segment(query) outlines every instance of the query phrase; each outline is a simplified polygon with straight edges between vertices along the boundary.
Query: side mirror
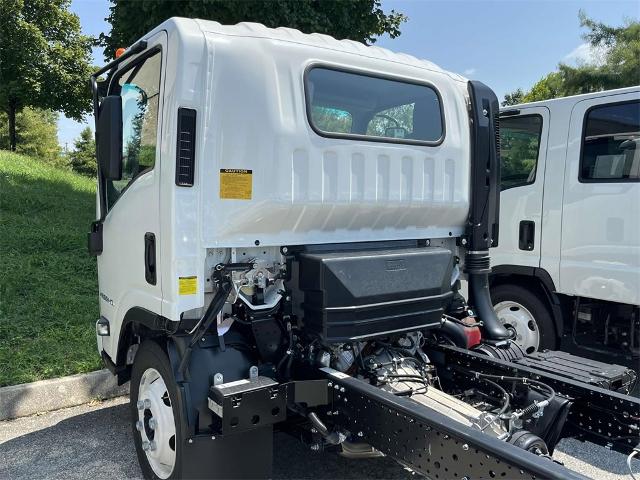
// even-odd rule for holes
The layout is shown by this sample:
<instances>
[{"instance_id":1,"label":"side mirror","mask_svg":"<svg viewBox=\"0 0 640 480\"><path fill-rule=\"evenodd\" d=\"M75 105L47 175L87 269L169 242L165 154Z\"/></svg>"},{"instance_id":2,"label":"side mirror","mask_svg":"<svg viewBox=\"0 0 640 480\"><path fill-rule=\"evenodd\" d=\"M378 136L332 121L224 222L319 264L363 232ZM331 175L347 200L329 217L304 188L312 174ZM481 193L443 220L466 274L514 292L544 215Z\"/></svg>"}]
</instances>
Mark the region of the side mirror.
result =
<instances>
[{"instance_id":1,"label":"side mirror","mask_svg":"<svg viewBox=\"0 0 640 480\"><path fill-rule=\"evenodd\" d=\"M112 95L104 97L100 105L98 114L96 134L97 154L98 165L104 178L111 180L119 180L122 176L122 141L123 136L122 117L122 104L121 97Z\"/></svg>"}]
</instances>

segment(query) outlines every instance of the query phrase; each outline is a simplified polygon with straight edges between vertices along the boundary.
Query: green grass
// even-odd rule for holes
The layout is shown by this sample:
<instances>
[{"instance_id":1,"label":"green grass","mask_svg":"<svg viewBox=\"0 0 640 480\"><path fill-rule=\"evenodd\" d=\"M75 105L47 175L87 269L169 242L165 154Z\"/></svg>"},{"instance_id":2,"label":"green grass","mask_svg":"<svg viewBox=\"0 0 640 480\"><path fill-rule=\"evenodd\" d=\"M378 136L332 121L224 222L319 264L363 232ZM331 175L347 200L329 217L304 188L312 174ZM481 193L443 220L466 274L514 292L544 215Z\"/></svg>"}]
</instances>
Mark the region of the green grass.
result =
<instances>
[{"instance_id":1,"label":"green grass","mask_svg":"<svg viewBox=\"0 0 640 480\"><path fill-rule=\"evenodd\" d=\"M68 171L61 170L29 157L0 151L0 386L22 383L98 369L101 365L97 352L94 331L94 323L98 315L96 261L87 254L86 244L89 226L95 215L95 181Z\"/></svg>"}]
</instances>

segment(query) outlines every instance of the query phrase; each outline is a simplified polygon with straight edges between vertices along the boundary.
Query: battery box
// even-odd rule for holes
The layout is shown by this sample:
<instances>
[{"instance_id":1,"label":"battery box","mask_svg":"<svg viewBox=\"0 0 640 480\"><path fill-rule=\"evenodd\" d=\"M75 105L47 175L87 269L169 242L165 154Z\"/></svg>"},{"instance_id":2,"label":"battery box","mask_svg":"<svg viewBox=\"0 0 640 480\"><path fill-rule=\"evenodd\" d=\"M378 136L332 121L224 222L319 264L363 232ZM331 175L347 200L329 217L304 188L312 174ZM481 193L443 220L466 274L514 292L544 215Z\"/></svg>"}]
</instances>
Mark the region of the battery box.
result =
<instances>
[{"instance_id":1,"label":"battery box","mask_svg":"<svg viewBox=\"0 0 640 480\"><path fill-rule=\"evenodd\" d=\"M637 374L632 370L623 366L605 363L576 356L560 351L541 351L515 361L515 363L544 371L553 374L603 388L608 390L626 393L633 387Z\"/></svg>"}]
</instances>

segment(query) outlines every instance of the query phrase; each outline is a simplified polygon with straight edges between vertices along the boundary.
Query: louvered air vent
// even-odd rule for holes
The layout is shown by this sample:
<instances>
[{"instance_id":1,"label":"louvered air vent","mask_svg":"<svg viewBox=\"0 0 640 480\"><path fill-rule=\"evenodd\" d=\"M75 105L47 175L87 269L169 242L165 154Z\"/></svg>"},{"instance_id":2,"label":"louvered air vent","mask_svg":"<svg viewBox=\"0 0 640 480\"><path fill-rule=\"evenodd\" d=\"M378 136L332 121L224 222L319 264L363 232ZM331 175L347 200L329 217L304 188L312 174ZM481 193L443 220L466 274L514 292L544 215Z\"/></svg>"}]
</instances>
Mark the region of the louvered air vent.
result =
<instances>
[{"instance_id":1,"label":"louvered air vent","mask_svg":"<svg viewBox=\"0 0 640 480\"><path fill-rule=\"evenodd\" d=\"M176 167L175 183L179 186L193 186L194 181L195 159L196 112L194 109L179 108L178 113L177 138Z\"/></svg>"}]
</instances>

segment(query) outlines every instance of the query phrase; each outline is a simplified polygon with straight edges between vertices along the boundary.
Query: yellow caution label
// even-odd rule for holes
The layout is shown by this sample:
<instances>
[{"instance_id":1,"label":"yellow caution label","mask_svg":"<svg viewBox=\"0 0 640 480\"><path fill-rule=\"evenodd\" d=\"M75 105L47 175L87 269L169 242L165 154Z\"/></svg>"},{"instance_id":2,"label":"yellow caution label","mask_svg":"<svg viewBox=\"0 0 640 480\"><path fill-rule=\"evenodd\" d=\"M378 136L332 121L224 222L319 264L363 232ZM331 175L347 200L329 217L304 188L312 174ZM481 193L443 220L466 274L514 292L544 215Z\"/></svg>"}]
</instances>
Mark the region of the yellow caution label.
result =
<instances>
[{"instance_id":1,"label":"yellow caution label","mask_svg":"<svg viewBox=\"0 0 640 480\"><path fill-rule=\"evenodd\" d=\"M179 295L192 295L196 294L197 290L197 276L190 276L188 277L179 277Z\"/></svg>"},{"instance_id":2,"label":"yellow caution label","mask_svg":"<svg viewBox=\"0 0 640 480\"><path fill-rule=\"evenodd\" d=\"M238 169L220 169L220 199L226 199L249 200L252 198L252 170Z\"/></svg>"}]
</instances>

